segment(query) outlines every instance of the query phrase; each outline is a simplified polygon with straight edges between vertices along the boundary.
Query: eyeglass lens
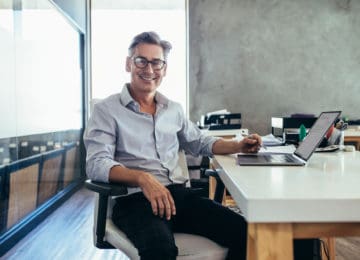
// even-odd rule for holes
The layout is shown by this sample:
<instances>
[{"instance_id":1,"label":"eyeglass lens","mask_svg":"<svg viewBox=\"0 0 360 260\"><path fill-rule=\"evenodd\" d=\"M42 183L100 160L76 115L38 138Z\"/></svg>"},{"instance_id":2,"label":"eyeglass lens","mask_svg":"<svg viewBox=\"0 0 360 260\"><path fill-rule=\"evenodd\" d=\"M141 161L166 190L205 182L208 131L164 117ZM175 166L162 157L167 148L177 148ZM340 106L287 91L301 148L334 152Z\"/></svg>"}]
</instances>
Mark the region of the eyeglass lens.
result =
<instances>
[{"instance_id":1,"label":"eyeglass lens","mask_svg":"<svg viewBox=\"0 0 360 260\"><path fill-rule=\"evenodd\" d=\"M149 63L151 64L151 66L154 70L158 70L162 69L165 64L165 61L159 59L155 59L151 61L150 61L143 57L135 57L134 60L134 64L139 68L146 68Z\"/></svg>"}]
</instances>

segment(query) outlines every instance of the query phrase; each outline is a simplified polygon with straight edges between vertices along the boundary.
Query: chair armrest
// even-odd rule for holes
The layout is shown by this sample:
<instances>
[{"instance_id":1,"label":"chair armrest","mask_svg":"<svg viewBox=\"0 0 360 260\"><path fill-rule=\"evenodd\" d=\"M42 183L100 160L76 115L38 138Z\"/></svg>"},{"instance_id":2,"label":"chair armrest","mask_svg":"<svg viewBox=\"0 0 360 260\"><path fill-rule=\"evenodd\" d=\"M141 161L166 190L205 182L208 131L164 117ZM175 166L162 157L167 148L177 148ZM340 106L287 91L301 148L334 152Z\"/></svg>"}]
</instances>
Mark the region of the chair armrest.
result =
<instances>
[{"instance_id":1,"label":"chair armrest","mask_svg":"<svg viewBox=\"0 0 360 260\"><path fill-rule=\"evenodd\" d=\"M224 183L222 181L219 176L219 174L217 170L216 170L209 169L205 171L205 175L209 177L214 177L216 180L216 186L214 196L214 201L221 203L222 203L223 199L223 197L225 189Z\"/></svg>"},{"instance_id":2,"label":"chair armrest","mask_svg":"<svg viewBox=\"0 0 360 260\"><path fill-rule=\"evenodd\" d=\"M108 198L111 196L127 195L127 191L126 187L120 184L112 184L100 182L93 181L89 179L85 181L85 187L90 190L98 193L98 203L97 208L94 213L96 217L96 223L94 223L95 231L96 236L94 238L95 246L99 248L115 248L110 244L104 240L106 226L106 222L108 205Z\"/></svg>"},{"instance_id":3,"label":"chair armrest","mask_svg":"<svg viewBox=\"0 0 360 260\"><path fill-rule=\"evenodd\" d=\"M102 195L111 196L115 196L126 195L127 193L127 188L123 185L122 184L108 183L99 182L88 179L88 180L85 181L85 187L92 191L96 192Z\"/></svg>"},{"instance_id":4,"label":"chair armrest","mask_svg":"<svg viewBox=\"0 0 360 260\"><path fill-rule=\"evenodd\" d=\"M211 177L210 176L215 178L218 179L220 178L217 170L209 169L208 168L205 172L205 174L207 177Z\"/></svg>"}]
</instances>

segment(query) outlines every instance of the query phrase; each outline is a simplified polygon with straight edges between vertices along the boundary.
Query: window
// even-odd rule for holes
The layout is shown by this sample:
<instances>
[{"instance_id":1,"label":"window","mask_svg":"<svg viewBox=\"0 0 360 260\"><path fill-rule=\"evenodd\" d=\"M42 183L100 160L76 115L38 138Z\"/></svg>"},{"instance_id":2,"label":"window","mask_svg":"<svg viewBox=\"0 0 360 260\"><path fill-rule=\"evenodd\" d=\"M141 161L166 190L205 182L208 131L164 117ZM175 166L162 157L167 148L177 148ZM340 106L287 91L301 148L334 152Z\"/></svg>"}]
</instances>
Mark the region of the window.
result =
<instances>
[{"instance_id":1,"label":"window","mask_svg":"<svg viewBox=\"0 0 360 260\"><path fill-rule=\"evenodd\" d=\"M167 74L158 90L171 99L180 103L186 112L186 95L187 91L186 80L186 28L185 1L181 0L171 1L148 0L138 1L129 0L123 1L112 0L105 3L101 1L92 1L92 97L93 98L104 98L112 94L120 92L124 84L129 81L129 76L125 69L125 61L129 44L134 36L144 31L155 31L164 39L170 41L173 46L168 59L168 65Z\"/></svg>"}]
</instances>

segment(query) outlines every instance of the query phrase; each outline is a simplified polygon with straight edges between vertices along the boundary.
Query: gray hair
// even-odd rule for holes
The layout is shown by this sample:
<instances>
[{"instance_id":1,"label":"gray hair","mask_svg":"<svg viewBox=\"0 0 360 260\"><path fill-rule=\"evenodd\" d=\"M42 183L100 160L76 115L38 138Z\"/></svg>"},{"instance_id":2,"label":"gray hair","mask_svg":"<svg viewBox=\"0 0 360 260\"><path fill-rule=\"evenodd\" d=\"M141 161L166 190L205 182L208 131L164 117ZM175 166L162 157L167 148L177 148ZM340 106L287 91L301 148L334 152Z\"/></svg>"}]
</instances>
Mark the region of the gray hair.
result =
<instances>
[{"instance_id":1,"label":"gray hair","mask_svg":"<svg viewBox=\"0 0 360 260\"><path fill-rule=\"evenodd\" d=\"M129 56L132 56L137 45L141 44L142 43L153 44L158 45L162 47L165 60L166 60L169 53L172 47L171 43L165 40L161 40L159 35L156 33L152 31L148 32L144 32L139 34L134 37L128 49L129 53Z\"/></svg>"}]
</instances>

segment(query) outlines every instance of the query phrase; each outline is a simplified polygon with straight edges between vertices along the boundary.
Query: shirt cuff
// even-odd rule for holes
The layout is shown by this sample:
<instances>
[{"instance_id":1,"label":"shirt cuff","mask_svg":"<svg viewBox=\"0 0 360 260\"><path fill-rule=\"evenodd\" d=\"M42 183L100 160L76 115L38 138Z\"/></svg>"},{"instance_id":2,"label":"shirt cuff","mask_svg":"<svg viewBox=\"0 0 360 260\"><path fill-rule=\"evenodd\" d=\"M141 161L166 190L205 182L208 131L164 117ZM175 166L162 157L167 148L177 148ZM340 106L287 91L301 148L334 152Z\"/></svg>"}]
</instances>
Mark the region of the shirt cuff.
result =
<instances>
[{"instance_id":1,"label":"shirt cuff","mask_svg":"<svg viewBox=\"0 0 360 260\"><path fill-rule=\"evenodd\" d=\"M124 166L120 163L112 160L107 160L102 163L97 162L92 165L96 165L90 169L87 169L87 174L90 179L96 181L107 183L109 183L109 177L111 168L112 168L115 166Z\"/></svg>"},{"instance_id":2,"label":"shirt cuff","mask_svg":"<svg viewBox=\"0 0 360 260\"><path fill-rule=\"evenodd\" d=\"M212 151L212 148L214 144L217 140L221 139L221 137L212 137L209 143L208 143L206 151L207 155L207 156L211 156L212 157L214 155Z\"/></svg>"}]
</instances>

